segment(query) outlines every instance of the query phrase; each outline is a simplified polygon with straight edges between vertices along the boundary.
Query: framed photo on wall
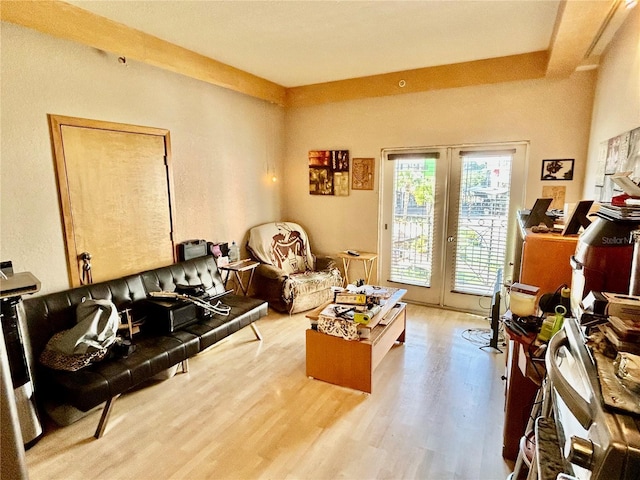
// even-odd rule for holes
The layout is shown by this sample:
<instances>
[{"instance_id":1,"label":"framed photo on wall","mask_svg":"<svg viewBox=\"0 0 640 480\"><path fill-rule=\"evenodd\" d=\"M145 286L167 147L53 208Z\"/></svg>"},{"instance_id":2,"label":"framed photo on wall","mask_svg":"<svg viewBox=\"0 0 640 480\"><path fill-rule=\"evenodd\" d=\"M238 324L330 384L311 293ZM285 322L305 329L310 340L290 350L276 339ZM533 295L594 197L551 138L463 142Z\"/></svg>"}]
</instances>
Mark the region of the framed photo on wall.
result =
<instances>
[{"instance_id":1,"label":"framed photo on wall","mask_svg":"<svg viewBox=\"0 0 640 480\"><path fill-rule=\"evenodd\" d=\"M542 163L541 180L573 180L574 159L544 159Z\"/></svg>"}]
</instances>

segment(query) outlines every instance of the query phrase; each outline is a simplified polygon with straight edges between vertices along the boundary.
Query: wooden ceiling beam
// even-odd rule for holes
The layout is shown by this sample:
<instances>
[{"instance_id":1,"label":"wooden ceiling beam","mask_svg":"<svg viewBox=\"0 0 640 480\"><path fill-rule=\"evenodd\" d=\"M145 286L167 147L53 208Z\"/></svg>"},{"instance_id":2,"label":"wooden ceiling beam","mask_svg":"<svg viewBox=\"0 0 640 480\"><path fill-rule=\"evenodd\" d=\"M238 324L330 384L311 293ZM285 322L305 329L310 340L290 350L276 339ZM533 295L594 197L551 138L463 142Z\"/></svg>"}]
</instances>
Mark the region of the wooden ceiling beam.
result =
<instances>
[{"instance_id":1,"label":"wooden ceiling beam","mask_svg":"<svg viewBox=\"0 0 640 480\"><path fill-rule=\"evenodd\" d=\"M150 35L61 1L3 1L0 6L0 20L19 25L60 38L72 41L161 68L274 103L284 105L285 88L277 84Z\"/></svg>"},{"instance_id":2,"label":"wooden ceiling beam","mask_svg":"<svg viewBox=\"0 0 640 480\"><path fill-rule=\"evenodd\" d=\"M395 95L425 91L540 78L544 77L548 58L546 50L531 53L417 69L298 87L287 88L286 107L298 107L365 98Z\"/></svg>"},{"instance_id":3,"label":"wooden ceiling beam","mask_svg":"<svg viewBox=\"0 0 640 480\"><path fill-rule=\"evenodd\" d=\"M618 0L563 0L560 5L549 50L549 62L547 68L547 76L553 78L569 77L575 70L590 54L589 50L599 38L611 18L622 2Z\"/></svg>"}]
</instances>

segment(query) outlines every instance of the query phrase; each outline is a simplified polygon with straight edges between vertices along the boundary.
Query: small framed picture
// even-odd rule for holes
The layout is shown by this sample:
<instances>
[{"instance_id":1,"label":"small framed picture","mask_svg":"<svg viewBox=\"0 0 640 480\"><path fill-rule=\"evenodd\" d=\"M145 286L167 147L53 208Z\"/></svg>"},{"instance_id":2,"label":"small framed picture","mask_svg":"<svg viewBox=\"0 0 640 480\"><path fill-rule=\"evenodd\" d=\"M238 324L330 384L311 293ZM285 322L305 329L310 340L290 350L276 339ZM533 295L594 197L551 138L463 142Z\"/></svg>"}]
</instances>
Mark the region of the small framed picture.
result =
<instances>
[{"instance_id":1,"label":"small framed picture","mask_svg":"<svg viewBox=\"0 0 640 480\"><path fill-rule=\"evenodd\" d=\"M374 186L375 162L374 158L354 158L352 168L352 190L373 190Z\"/></svg>"},{"instance_id":2,"label":"small framed picture","mask_svg":"<svg viewBox=\"0 0 640 480\"><path fill-rule=\"evenodd\" d=\"M541 180L573 180L574 159L544 159L542 163Z\"/></svg>"}]
</instances>

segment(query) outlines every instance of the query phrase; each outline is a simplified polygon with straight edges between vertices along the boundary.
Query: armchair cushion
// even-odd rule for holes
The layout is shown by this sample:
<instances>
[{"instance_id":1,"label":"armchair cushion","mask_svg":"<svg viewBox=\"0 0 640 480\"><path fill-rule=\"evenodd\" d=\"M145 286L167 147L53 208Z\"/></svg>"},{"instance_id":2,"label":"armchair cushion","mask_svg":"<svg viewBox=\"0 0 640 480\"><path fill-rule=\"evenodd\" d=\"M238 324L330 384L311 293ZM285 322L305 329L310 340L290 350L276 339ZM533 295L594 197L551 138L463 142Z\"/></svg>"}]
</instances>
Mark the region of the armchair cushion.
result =
<instances>
[{"instance_id":1,"label":"armchair cushion","mask_svg":"<svg viewBox=\"0 0 640 480\"><path fill-rule=\"evenodd\" d=\"M316 258L312 253L306 232L300 225L290 222L279 222L261 225L250 229L247 249L255 259L262 263L255 271L254 284L257 296L268 301L271 307L282 312L295 313L312 309L332 298L331 286L342 286L342 277L333 260L329 257Z\"/></svg>"}]
</instances>

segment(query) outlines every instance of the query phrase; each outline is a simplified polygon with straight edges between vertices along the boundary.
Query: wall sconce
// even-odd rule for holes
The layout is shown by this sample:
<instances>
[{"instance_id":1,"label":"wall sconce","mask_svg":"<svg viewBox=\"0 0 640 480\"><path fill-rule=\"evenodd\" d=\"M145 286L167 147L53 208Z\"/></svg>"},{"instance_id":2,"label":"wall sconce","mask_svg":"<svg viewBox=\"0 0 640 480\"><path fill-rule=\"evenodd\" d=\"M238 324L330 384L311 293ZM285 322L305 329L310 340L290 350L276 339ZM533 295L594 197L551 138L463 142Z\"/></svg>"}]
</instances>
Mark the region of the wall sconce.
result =
<instances>
[{"instance_id":1,"label":"wall sconce","mask_svg":"<svg viewBox=\"0 0 640 480\"><path fill-rule=\"evenodd\" d=\"M267 176L272 183L276 183L278 179L277 176L276 171L274 166L269 164L267 168Z\"/></svg>"}]
</instances>

